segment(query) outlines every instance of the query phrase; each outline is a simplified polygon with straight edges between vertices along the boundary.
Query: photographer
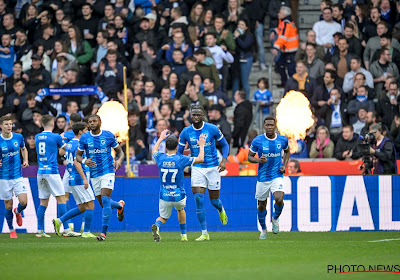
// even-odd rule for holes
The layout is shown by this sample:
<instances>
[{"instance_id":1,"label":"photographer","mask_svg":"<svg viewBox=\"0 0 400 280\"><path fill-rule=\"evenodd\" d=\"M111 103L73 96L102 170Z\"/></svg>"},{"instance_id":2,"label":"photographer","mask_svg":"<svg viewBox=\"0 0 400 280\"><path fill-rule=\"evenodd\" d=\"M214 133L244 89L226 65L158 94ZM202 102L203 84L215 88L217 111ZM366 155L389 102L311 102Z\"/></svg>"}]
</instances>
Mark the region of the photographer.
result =
<instances>
[{"instance_id":1,"label":"photographer","mask_svg":"<svg viewBox=\"0 0 400 280\"><path fill-rule=\"evenodd\" d=\"M374 136L376 140L376 144L372 146L376 148L370 147L370 154L375 157L374 162L374 170L373 174L397 174L396 167L396 158L394 145L392 141L388 137L383 135L383 130L381 124L377 123L370 126L370 131Z\"/></svg>"}]
</instances>

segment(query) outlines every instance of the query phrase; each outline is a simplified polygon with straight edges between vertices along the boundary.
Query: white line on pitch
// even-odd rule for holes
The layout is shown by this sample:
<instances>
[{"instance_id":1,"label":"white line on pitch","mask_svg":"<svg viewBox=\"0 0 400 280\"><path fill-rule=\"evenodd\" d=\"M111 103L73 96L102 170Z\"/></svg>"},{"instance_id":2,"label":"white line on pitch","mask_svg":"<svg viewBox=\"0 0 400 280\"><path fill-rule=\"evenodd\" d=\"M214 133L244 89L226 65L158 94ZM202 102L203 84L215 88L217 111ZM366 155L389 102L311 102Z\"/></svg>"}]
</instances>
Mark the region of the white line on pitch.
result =
<instances>
[{"instance_id":1,"label":"white line on pitch","mask_svg":"<svg viewBox=\"0 0 400 280\"><path fill-rule=\"evenodd\" d=\"M393 239L384 239L380 240L366 241L369 242L382 242L393 241L400 240L400 238L395 238Z\"/></svg>"}]
</instances>

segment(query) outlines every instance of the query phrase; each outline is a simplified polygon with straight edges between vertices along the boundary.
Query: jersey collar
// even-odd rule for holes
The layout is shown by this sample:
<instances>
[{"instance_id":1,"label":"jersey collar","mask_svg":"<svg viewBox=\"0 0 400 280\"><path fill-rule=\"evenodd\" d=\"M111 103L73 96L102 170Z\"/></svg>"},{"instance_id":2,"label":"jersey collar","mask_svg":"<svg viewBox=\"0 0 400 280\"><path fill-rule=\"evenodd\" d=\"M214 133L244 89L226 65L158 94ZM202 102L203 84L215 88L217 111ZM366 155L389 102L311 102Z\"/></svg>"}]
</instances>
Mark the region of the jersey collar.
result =
<instances>
[{"instance_id":1,"label":"jersey collar","mask_svg":"<svg viewBox=\"0 0 400 280\"><path fill-rule=\"evenodd\" d=\"M275 137L272 139L268 138L266 135L266 133L264 133L265 138L268 140L273 141L271 140L276 140L277 136L276 132L275 134Z\"/></svg>"},{"instance_id":2,"label":"jersey collar","mask_svg":"<svg viewBox=\"0 0 400 280\"><path fill-rule=\"evenodd\" d=\"M91 136L96 137L101 135L102 134L102 130L100 130L100 133L96 135L93 134L91 130L90 132Z\"/></svg>"},{"instance_id":3,"label":"jersey collar","mask_svg":"<svg viewBox=\"0 0 400 280\"><path fill-rule=\"evenodd\" d=\"M11 131L11 136L9 138L5 138L1 132L1 137L5 140L11 140L13 136L13 134Z\"/></svg>"},{"instance_id":4,"label":"jersey collar","mask_svg":"<svg viewBox=\"0 0 400 280\"><path fill-rule=\"evenodd\" d=\"M193 129L197 131L203 129L205 124L204 120L203 123L203 124L201 128L197 129L195 128L193 124L192 125Z\"/></svg>"}]
</instances>

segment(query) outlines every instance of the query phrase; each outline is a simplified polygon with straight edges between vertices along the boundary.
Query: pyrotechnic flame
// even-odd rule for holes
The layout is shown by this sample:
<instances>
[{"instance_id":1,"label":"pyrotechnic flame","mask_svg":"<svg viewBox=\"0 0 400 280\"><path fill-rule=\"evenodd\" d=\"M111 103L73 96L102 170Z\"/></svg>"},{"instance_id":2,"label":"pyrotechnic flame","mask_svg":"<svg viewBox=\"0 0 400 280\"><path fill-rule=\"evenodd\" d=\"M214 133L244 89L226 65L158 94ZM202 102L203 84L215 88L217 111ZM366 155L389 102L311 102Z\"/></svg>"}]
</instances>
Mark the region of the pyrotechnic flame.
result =
<instances>
[{"instance_id":1,"label":"pyrotechnic flame","mask_svg":"<svg viewBox=\"0 0 400 280\"><path fill-rule=\"evenodd\" d=\"M294 153L297 152L298 146L296 141L300 139L305 139L306 135L306 130L312 126L314 122L310 108L310 103L308 99L301 93L296 91L289 91L285 96L280 102L276 109L277 126L280 134L286 136L289 140L290 153Z\"/></svg>"},{"instance_id":2,"label":"pyrotechnic flame","mask_svg":"<svg viewBox=\"0 0 400 280\"><path fill-rule=\"evenodd\" d=\"M114 101L108 101L103 104L99 109L98 114L101 118L102 122L101 129L108 130L112 132L117 138L118 142L122 142L124 140L128 140L128 132L129 128L127 115L128 114L124 107L121 103Z\"/></svg>"}]
</instances>

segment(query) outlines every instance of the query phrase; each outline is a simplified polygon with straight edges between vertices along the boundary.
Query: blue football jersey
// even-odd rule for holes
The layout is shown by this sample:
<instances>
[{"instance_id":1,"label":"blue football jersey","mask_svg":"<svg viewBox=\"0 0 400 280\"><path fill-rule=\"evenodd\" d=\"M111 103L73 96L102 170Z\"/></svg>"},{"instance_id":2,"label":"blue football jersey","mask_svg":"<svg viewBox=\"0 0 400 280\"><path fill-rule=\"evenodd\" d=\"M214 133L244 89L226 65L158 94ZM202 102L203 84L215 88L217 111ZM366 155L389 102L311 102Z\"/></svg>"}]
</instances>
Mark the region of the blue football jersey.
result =
<instances>
[{"instance_id":1,"label":"blue football jersey","mask_svg":"<svg viewBox=\"0 0 400 280\"><path fill-rule=\"evenodd\" d=\"M7 139L3 138L3 135L0 136L0 141L1 155L2 165L0 168L0 179L10 180L11 179L17 179L22 177L22 173L20 153L20 149L25 147L24 139L22 135L18 133L12 133L11 137Z\"/></svg>"},{"instance_id":2,"label":"blue football jersey","mask_svg":"<svg viewBox=\"0 0 400 280\"><path fill-rule=\"evenodd\" d=\"M53 133L51 132L45 131L45 132L40 133L35 136L35 142L38 160L39 165L38 174L59 174L58 164L57 160L58 150L66 145L60 134Z\"/></svg>"},{"instance_id":3,"label":"blue football jersey","mask_svg":"<svg viewBox=\"0 0 400 280\"><path fill-rule=\"evenodd\" d=\"M67 143L67 145L65 151L66 151L65 155L67 163L67 169L69 173L69 185L72 186L76 186L83 185L83 181L81 177L75 167L74 162L76 156L76 152L78 148L79 144L79 140L78 139L74 139ZM85 174L86 170L85 166L82 166L84 172Z\"/></svg>"},{"instance_id":4,"label":"blue football jersey","mask_svg":"<svg viewBox=\"0 0 400 280\"><path fill-rule=\"evenodd\" d=\"M90 168L90 177L95 178L107 174L116 172L114 170L113 158L111 154L111 148L117 148L119 144L118 143L114 135L109 131L103 130L97 135L93 135L91 131L84 133L81 137L79 143L78 149L81 151L85 151L87 158L93 157L92 159L96 164L97 166L93 168Z\"/></svg>"},{"instance_id":5,"label":"blue football jersey","mask_svg":"<svg viewBox=\"0 0 400 280\"><path fill-rule=\"evenodd\" d=\"M282 151L288 149L288 140L286 137L276 134L276 138L272 139L267 138L265 134L256 137L252 142L250 149L250 152L257 153L259 158L260 157L264 156L268 159L266 163L259 163L258 167L258 171L257 180L260 182L264 182L271 181L275 179L283 176L280 170L282 163Z\"/></svg>"},{"instance_id":6,"label":"blue football jersey","mask_svg":"<svg viewBox=\"0 0 400 280\"><path fill-rule=\"evenodd\" d=\"M63 137L66 143L70 142L75 136L74 132L72 131L74 130L68 130L70 131L66 131L64 134L64 137Z\"/></svg>"},{"instance_id":7,"label":"blue football jersey","mask_svg":"<svg viewBox=\"0 0 400 280\"><path fill-rule=\"evenodd\" d=\"M183 183L184 173L184 168L193 164L195 159L194 157L189 157L181 155L168 155L157 151L153 155L157 163L159 171L160 181L161 181L160 188L160 193L159 198L165 201L171 201L176 202L184 199L186 195Z\"/></svg>"},{"instance_id":8,"label":"blue football jersey","mask_svg":"<svg viewBox=\"0 0 400 280\"><path fill-rule=\"evenodd\" d=\"M206 138L206 143L204 149L205 154L203 163L196 164L196 167L206 168L218 166L219 162L218 158L216 145L216 141L221 141L224 137L221 131L214 125L203 121L203 127L199 129L195 129L192 125L183 129L180 135L179 144L184 147L188 142L192 157L197 157L199 154L200 148L197 142L201 134L205 134Z\"/></svg>"}]
</instances>

